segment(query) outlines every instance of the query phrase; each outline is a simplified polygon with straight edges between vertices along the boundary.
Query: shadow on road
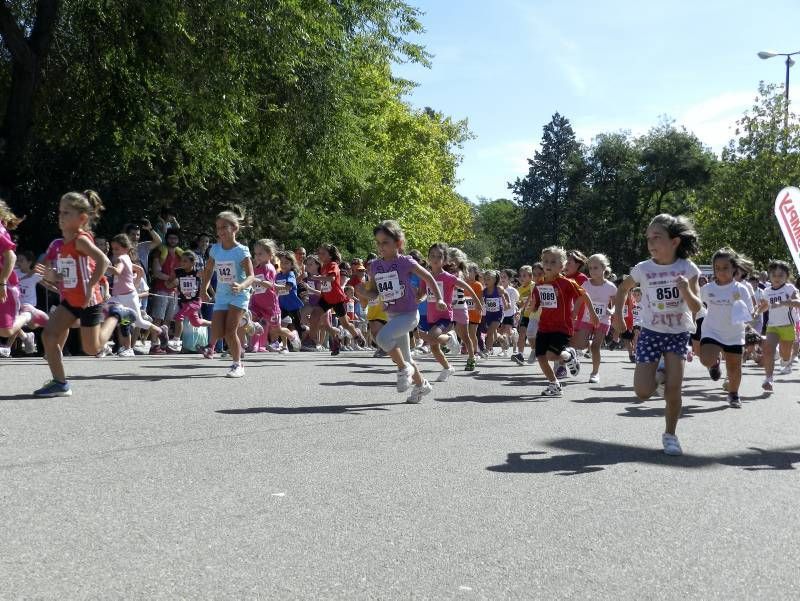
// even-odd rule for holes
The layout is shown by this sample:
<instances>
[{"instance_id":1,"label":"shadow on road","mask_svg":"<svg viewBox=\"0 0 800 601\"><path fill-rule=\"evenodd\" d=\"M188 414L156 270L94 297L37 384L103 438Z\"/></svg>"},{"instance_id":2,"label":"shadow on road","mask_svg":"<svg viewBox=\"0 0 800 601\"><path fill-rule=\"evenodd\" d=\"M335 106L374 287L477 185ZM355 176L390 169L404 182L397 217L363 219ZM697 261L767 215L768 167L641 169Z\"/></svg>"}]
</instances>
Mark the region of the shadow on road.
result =
<instances>
[{"instance_id":1,"label":"shadow on road","mask_svg":"<svg viewBox=\"0 0 800 601\"><path fill-rule=\"evenodd\" d=\"M573 452L565 455L551 455L544 451L532 451L508 454L505 464L487 467L489 471L508 473L527 473L536 474L551 473L564 476L592 473L604 470L608 466L629 463L650 464L689 469L723 466L740 467L747 471L778 470L794 470L800 461L800 446L774 449L749 448L747 452L718 456L700 456L685 454L679 457L670 457L663 454L660 449L639 447L599 441L580 439L558 439L547 444L553 448Z\"/></svg>"},{"instance_id":2,"label":"shadow on road","mask_svg":"<svg viewBox=\"0 0 800 601\"><path fill-rule=\"evenodd\" d=\"M291 407L260 407L250 408L217 410L216 413L228 415L240 415L265 413L283 415L324 414L340 414L363 415L365 411L388 411L387 407L406 404L403 402L397 402L395 403L380 403L356 405L323 405Z\"/></svg>"},{"instance_id":3,"label":"shadow on road","mask_svg":"<svg viewBox=\"0 0 800 601\"><path fill-rule=\"evenodd\" d=\"M396 386L394 382L382 381L338 381L334 382L320 382L319 385L322 386L334 387L345 386L374 387L388 387L392 388Z\"/></svg>"},{"instance_id":4,"label":"shadow on road","mask_svg":"<svg viewBox=\"0 0 800 601\"><path fill-rule=\"evenodd\" d=\"M483 396L471 395L460 396L447 398L435 398L434 401L449 403L480 403L484 404L503 403L517 403L540 402L548 402L547 398L530 395L523 396L519 395L507 396L501 396L497 395L493 396L481 395Z\"/></svg>"},{"instance_id":5,"label":"shadow on road","mask_svg":"<svg viewBox=\"0 0 800 601\"><path fill-rule=\"evenodd\" d=\"M665 408L662 403L662 406L656 407L650 407L636 406L626 407L624 412L616 415L627 417L663 417ZM681 418L690 418L696 415L719 412L730 409L729 405L727 404L704 408L697 405L685 405L682 407Z\"/></svg>"}]
</instances>

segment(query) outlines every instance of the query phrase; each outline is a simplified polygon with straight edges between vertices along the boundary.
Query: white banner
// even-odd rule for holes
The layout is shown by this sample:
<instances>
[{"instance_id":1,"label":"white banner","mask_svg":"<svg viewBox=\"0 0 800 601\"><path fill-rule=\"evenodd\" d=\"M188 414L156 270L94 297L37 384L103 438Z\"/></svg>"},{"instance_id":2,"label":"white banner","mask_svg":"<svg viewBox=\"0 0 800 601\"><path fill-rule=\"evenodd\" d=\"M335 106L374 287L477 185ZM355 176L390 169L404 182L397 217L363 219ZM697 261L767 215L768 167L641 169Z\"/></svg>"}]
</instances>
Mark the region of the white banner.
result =
<instances>
[{"instance_id":1,"label":"white banner","mask_svg":"<svg viewBox=\"0 0 800 601\"><path fill-rule=\"evenodd\" d=\"M786 242L798 271L800 272L800 189L793 187L785 187L778 195L775 202L775 216L778 221Z\"/></svg>"}]
</instances>

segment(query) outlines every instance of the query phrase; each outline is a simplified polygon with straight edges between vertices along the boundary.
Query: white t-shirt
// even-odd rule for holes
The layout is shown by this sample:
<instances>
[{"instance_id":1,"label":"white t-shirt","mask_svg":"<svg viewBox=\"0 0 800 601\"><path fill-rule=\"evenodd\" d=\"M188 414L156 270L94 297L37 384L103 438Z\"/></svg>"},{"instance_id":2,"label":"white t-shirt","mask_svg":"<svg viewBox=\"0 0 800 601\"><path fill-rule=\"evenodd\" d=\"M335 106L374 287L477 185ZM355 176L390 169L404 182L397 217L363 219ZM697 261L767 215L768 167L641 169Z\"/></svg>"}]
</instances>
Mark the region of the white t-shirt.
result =
<instances>
[{"instance_id":1,"label":"white t-shirt","mask_svg":"<svg viewBox=\"0 0 800 601\"><path fill-rule=\"evenodd\" d=\"M582 286L592 300L592 309L597 316L601 324L610 325L612 314L609 305L613 305L613 300L617 291L617 287L611 282L605 279L601 285L593 285L591 280L587 280ZM590 318L588 311L583 311L582 322L590 323Z\"/></svg>"},{"instance_id":2,"label":"white t-shirt","mask_svg":"<svg viewBox=\"0 0 800 601\"><path fill-rule=\"evenodd\" d=\"M721 286L713 282L708 283L700 289L701 299L707 307L707 313L702 326L702 337L713 339L724 345L743 345L745 341L745 327L748 316L752 315L753 307L750 292L745 285L740 282L733 281L729 284ZM734 305L739 302L743 303L747 311L746 321L735 322L732 316Z\"/></svg>"},{"instance_id":3,"label":"white t-shirt","mask_svg":"<svg viewBox=\"0 0 800 601\"><path fill-rule=\"evenodd\" d=\"M791 299L796 297L798 292L796 287L790 283L786 283L778 289L774 289L771 284L763 291L764 298L770 303L768 326L779 326L794 325L795 322L792 308L788 306L776 307L775 305L779 303L785 303Z\"/></svg>"},{"instance_id":4,"label":"white t-shirt","mask_svg":"<svg viewBox=\"0 0 800 601\"><path fill-rule=\"evenodd\" d=\"M519 300L519 293L517 289L509 285L505 290L509 298L509 306L504 312L503 317L514 317L516 313L517 309L517 303Z\"/></svg>"},{"instance_id":5,"label":"white t-shirt","mask_svg":"<svg viewBox=\"0 0 800 601\"><path fill-rule=\"evenodd\" d=\"M642 289L641 313L642 327L657 332L671 334L694 332L695 326L692 314L682 297L676 282L679 275L689 280L698 277L700 273L699 269L691 260L679 259L671 265L660 265L651 260L640 262L631 271L631 277Z\"/></svg>"},{"instance_id":6,"label":"white t-shirt","mask_svg":"<svg viewBox=\"0 0 800 601\"><path fill-rule=\"evenodd\" d=\"M26 276L18 269L14 269L17 275L18 281L19 296L20 304L29 304L35 307L37 303L36 285L42 280L42 276L35 273Z\"/></svg>"}]
</instances>

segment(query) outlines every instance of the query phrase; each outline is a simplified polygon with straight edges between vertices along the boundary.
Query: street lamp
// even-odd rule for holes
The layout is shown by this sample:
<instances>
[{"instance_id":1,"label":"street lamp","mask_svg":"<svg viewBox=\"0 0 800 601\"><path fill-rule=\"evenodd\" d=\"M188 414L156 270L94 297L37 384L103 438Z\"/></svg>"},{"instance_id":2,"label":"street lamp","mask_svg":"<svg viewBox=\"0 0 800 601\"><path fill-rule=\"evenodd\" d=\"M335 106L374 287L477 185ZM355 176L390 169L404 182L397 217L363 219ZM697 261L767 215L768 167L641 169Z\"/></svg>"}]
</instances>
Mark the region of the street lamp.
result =
<instances>
[{"instance_id":1,"label":"street lamp","mask_svg":"<svg viewBox=\"0 0 800 601\"><path fill-rule=\"evenodd\" d=\"M789 87L790 67L794 65L795 61L791 57L800 53L800 51L789 53L779 53L772 51L761 51L757 53L760 59L768 59L777 56L786 56L786 69L785 92L785 120L784 127L788 128L789 104Z\"/></svg>"}]
</instances>

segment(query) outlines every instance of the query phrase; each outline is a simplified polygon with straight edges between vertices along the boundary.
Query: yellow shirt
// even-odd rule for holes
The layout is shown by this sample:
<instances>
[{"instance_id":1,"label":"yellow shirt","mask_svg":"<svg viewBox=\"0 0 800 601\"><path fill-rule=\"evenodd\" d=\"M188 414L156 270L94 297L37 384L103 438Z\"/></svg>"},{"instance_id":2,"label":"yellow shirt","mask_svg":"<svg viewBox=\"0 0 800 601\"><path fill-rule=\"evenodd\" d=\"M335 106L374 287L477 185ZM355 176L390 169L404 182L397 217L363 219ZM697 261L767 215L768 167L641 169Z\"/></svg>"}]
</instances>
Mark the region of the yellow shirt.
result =
<instances>
[{"instance_id":1,"label":"yellow shirt","mask_svg":"<svg viewBox=\"0 0 800 601\"><path fill-rule=\"evenodd\" d=\"M529 282L528 284L522 285L518 288L519 296L519 302L521 306L526 304L531 295L532 289L532 284ZM530 317L530 311L527 307L522 313L522 317Z\"/></svg>"}]
</instances>

